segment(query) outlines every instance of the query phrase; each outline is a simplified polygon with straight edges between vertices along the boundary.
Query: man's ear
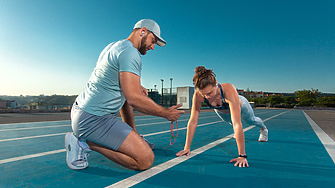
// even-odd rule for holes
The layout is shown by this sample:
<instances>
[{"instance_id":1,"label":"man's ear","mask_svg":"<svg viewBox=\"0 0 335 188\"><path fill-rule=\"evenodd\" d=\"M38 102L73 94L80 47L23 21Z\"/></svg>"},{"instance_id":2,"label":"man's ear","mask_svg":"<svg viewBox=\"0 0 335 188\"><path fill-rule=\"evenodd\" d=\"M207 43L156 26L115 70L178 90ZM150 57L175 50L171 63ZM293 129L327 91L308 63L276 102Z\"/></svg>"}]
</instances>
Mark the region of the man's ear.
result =
<instances>
[{"instance_id":1,"label":"man's ear","mask_svg":"<svg viewBox=\"0 0 335 188\"><path fill-rule=\"evenodd\" d=\"M140 28L142 29L140 31L142 38L147 31L147 28L146 27L142 27L144 28Z\"/></svg>"}]
</instances>

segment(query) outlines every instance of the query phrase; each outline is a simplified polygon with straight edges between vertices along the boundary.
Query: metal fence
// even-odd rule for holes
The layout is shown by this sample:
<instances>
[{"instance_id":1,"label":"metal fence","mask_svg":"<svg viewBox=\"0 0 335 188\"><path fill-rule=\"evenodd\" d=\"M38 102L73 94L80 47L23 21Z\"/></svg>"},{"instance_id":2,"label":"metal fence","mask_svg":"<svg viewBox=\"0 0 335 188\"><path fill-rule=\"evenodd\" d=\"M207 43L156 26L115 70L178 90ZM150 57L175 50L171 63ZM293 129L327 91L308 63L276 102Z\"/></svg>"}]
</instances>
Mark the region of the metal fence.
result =
<instances>
[{"instance_id":1,"label":"metal fence","mask_svg":"<svg viewBox=\"0 0 335 188\"><path fill-rule=\"evenodd\" d=\"M148 89L148 97L149 97L158 104L165 107L170 107L174 105L176 105L177 101L177 88L163 88L163 89L159 91L158 89Z\"/></svg>"}]
</instances>

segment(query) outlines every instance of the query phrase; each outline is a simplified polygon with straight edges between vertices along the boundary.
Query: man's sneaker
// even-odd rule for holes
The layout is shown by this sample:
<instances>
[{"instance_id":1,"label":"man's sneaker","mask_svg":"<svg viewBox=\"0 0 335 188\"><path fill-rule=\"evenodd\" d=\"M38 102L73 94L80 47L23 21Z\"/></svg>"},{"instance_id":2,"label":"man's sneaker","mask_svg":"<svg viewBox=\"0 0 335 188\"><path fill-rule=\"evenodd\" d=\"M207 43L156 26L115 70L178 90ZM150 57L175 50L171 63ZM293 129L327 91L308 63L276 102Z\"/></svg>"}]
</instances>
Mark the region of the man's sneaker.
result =
<instances>
[{"instance_id":1,"label":"man's sneaker","mask_svg":"<svg viewBox=\"0 0 335 188\"><path fill-rule=\"evenodd\" d=\"M260 134L259 139L260 142L267 142L268 140L268 130L266 127L264 130L260 130Z\"/></svg>"},{"instance_id":2,"label":"man's sneaker","mask_svg":"<svg viewBox=\"0 0 335 188\"><path fill-rule=\"evenodd\" d=\"M87 158L88 157L91 150L90 150L88 145L87 145L86 141L80 141L75 137L73 133L67 133L65 136L65 146L67 154L66 157L66 161L69 168L74 170L87 168L88 167L88 163Z\"/></svg>"},{"instance_id":3,"label":"man's sneaker","mask_svg":"<svg viewBox=\"0 0 335 188\"><path fill-rule=\"evenodd\" d=\"M143 135L140 135L147 143L152 150L155 148L155 144L151 143L146 139L145 139Z\"/></svg>"}]
</instances>

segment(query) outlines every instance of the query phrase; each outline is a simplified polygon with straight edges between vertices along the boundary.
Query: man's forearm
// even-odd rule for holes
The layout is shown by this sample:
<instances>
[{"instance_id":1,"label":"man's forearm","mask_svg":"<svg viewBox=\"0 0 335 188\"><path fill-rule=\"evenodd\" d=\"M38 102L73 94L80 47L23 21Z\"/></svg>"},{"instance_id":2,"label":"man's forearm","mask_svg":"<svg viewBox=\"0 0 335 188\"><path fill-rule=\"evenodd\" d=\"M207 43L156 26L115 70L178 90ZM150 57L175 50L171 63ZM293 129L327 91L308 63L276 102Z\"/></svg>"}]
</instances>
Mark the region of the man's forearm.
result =
<instances>
[{"instance_id":1,"label":"man's forearm","mask_svg":"<svg viewBox=\"0 0 335 188\"><path fill-rule=\"evenodd\" d=\"M168 110L168 109L161 106L154 102L153 100L146 96L142 95L142 96L137 97L130 102L129 101L130 106L131 106L137 110L145 114L157 116L161 117L166 118Z\"/></svg>"}]
</instances>

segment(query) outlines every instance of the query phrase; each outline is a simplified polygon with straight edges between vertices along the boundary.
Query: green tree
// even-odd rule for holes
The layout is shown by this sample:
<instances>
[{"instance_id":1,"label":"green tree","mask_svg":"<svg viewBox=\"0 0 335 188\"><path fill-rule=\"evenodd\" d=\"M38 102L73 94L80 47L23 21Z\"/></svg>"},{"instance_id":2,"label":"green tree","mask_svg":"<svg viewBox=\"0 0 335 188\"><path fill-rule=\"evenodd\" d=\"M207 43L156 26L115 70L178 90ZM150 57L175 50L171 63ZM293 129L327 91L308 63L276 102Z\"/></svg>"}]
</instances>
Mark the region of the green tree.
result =
<instances>
[{"instance_id":1,"label":"green tree","mask_svg":"<svg viewBox=\"0 0 335 188\"><path fill-rule=\"evenodd\" d=\"M294 97L290 96L286 96L285 98L284 96L284 103L289 106L297 104L297 102Z\"/></svg>"},{"instance_id":2,"label":"green tree","mask_svg":"<svg viewBox=\"0 0 335 188\"><path fill-rule=\"evenodd\" d=\"M259 104L266 104L267 100L264 98L259 98L259 101L258 99Z\"/></svg>"},{"instance_id":3,"label":"green tree","mask_svg":"<svg viewBox=\"0 0 335 188\"><path fill-rule=\"evenodd\" d=\"M319 97L321 93L321 92L318 91L318 89L315 89L311 88L311 90L305 90L297 91L295 92L296 98L300 99L299 100L298 105L305 106L313 106L315 104L317 97Z\"/></svg>"},{"instance_id":4,"label":"green tree","mask_svg":"<svg viewBox=\"0 0 335 188\"><path fill-rule=\"evenodd\" d=\"M271 105L274 105L284 103L284 101L283 97L282 97L279 95L275 95L273 96L269 96L267 100L270 104L271 102Z\"/></svg>"},{"instance_id":5,"label":"green tree","mask_svg":"<svg viewBox=\"0 0 335 188\"><path fill-rule=\"evenodd\" d=\"M249 102L250 100L250 93L249 86L244 94L244 96Z\"/></svg>"},{"instance_id":6,"label":"green tree","mask_svg":"<svg viewBox=\"0 0 335 188\"><path fill-rule=\"evenodd\" d=\"M250 100L250 102L254 102L256 106L258 103L259 105L259 98L254 98Z\"/></svg>"},{"instance_id":7,"label":"green tree","mask_svg":"<svg viewBox=\"0 0 335 188\"><path fill-rule=\"evenodd\" d=\"M327 97L328 96L325 96L321 97L317 99L315 104L317 105L315 106L324 107L335 107L335 96L331 96Z\"/></svg>"}]
</instances>

